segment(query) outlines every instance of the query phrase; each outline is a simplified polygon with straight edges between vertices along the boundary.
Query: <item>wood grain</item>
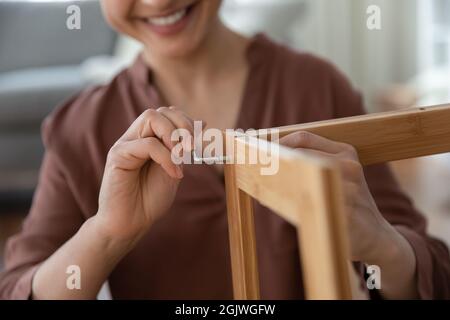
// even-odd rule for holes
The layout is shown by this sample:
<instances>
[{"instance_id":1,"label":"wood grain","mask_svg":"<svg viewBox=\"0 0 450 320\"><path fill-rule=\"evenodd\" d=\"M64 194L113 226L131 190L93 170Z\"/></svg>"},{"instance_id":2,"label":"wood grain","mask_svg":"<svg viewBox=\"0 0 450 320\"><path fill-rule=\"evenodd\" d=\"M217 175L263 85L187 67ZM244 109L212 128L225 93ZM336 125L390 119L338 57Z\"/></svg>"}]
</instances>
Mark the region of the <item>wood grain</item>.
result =
<instances>
[{"instance_id":1,"label":"wood grain","mask_svg":"<svg viewBox=\"0 0 450 320\"><path fill-rule=\"evenodd\" d=\"M245 164L233 164L236 184L237 188L243 191L257 200L281 216L290 223L297 227L300 223L298 214L299 210L308 212L314 209L311 202L314 192L311 187L311 185L317 177L317 172L326 168L333 168L333 164L320 158L303 154L280 145L277 158L279 165L277 173L273 175L262 175L261 170L267 166L259 162L255 164L243 163ZM258 139L253 137L247 137L247 139L235 138L235 154L239 154L249 160L249 152L260 151L268 151L262 145L258 145Z\"/></svg>"},{"instance_id":2,"label":"wood grain","mask_svg":"<svg viewBox=\"0 0 450 320\"><path fill-rule=\"evenodd\" d=\"M335 163L280 146L276 155L271 155L278 160L278 170L276 174L266 175L261 174L266 165L260 162L252 163L246 162L236 163L236 159L251 159L250 154L269 153L272 143L261 143L260 139L273 139L272 132L278 132L279 138L298 131L308 131L335 141L351 144L357 149L362 164L368 165L447 152L450 152L450 105L425 108L417 108L400 111L333 120L262 130L253 135L226 136L227 145L227 155L234 164L226 164L225 172L234 294L236 299L259 299L259 286L255 234L253 216L252 198L257 200L293 225L297 227L306 297L310 299L342 299L361 298L363 294L357 286L358 278L348 264L349 258L349 246L340 175ZM228 148L232 143L232 150Z\"/></svg>"},{"instance_id":3,"label":"wood grain","mask_svg":"<svg viewBox=\"0 0 450 320\"><path fill-rule=\"evenodd\" d=\"M450 104L432 107L414 108L398 111L344 118L262 130L255 132L264 139L265 131L273 132L278 129L280 137L299 131L307 131L335 141L347 143L353 146L357 149L362 165L368 165L443 153L450 152Z\"/></svg>"},{"instance_id":4,"label":"wood grain","mask_svg":"<svg viewBox=\"0 0 450 320\"><path fill-rule=\"evenodd\" d=\"M279 168L277 173L273 175L262 175L261 170L265 166L260 163L247 163L227 165L227 178L230 189L226 191L235 195L237 191L252 197L268 207L298 228L300 254L301 252L306 298L311 299L352 299L352 293L347 262L349 258L348 244L338 169L332 163L317 157L301 154L300 152L280 146L278 154L274 155L279 162ZM250 152L268 152L270 144L262 143L255 137L241 137L234 139L235 149L234 153L244 159L250 159ZM248 210L237 209L236 200L237 196L233 198L228 198L229 216L237 215L236 211L244 212ZM244 227L238 228L237 218L230 220L233 233L245 232ZM233 264L233 274L241 274L236 278L245 278L242 265ZM252 250L239 249L233 248L236 256L238 251L243 254L252 254ZM235 294L243 297L240 293L242 284L236 283ZM235 180L235 186L229 182ZM238 237L242 238L247 235L244 234ZM233 246L243 246L238 243Z\"/></svg>"},{"instance_id":5,"label":"wood grain","mask_svg":"<svg viewBox=\"0 0 450 320\"><path fill-rule=\"evenodd\" d=\"M298 225L299 245L303 270L303 277L305 285L305 294L307 299L334 300L344 300L352 299L352 291L348 266L349 254L349 246L345 221L345 214L341 196L341 189L338 171L327 168L319 168L316 172L316 177L309 182L311 194L312 211L297 211L300 218L300 224Z\"/></svg>"},{"instance_id":6,"label":"wood grain","mask_svg":"<svg viewBox=\"0 0 450 320\"><path fill-rule=\"evenodd\" d=\"M224 171L226 184L226 189L229 235L230 248L234 298L238 300L257 300L260 298L259 277L256 246L256 239L255 235L252 199L249 195L237 188L236 182L235 169L233 165L225 165Z\"/></svg>"}]
</instances>

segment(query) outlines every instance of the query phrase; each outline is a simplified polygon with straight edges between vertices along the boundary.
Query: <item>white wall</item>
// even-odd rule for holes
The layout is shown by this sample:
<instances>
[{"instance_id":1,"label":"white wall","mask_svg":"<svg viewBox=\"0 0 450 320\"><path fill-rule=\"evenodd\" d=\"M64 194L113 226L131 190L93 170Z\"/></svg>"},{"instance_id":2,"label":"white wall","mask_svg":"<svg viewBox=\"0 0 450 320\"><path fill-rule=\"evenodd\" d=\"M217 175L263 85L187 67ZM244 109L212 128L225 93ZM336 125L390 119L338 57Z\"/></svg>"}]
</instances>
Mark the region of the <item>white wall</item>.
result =
<instances>
[{"instance_id":1,"label":"white wall","mask_svg":"<svg viewBox=\"0 0 450 320\"><path fill-rule=\"evenodd\" d=\"M355 85L364 93L368 109L374 109L373 98L376 93L392 84L409 81L417 72L417 36L418 32L417 15L417 0L263 0L227 0L226 4L242 6L238 11L240 20L246 21L247 26L242 26L231 15L228 20L236 22L234 26L237 30L244 29L246 33L250 33L247 27L253 21L252 32L256 29L258 24L260 30L277 30L273 36L299 49L313 52L332 61L345 73L351 78ZM377 5L381 8L382 18L382 29L378 31L371 31L366 28L367 15L366 11L369 5ZM276 12L282 12L282 6L289 7L288 12L303 11L283 18ZM269 12L265 18L256 21L262 6L266 7ZM283 36L278 31L285 27ZM251 5L259 10L250 10ZM266 3L272 3L272 8L268 7ZM270 13L274 16L268 19ZM241 18L246 15L246 19Z\"/></svg>"}]
</instances>

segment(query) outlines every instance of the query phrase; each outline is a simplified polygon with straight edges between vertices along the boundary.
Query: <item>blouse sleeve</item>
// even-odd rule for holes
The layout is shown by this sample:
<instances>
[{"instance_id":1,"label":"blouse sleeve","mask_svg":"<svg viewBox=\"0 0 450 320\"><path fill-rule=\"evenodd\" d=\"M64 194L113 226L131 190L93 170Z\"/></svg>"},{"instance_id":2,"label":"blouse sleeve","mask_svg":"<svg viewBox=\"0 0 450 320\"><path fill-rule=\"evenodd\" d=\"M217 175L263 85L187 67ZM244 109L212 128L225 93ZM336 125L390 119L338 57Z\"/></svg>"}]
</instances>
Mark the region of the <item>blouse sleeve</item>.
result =
<instances>
[{"instance_id":1,"label":"blouse sleeve","mask_svg":"<svg viewBox=\"0 0 450 320\"><path fill-rule=\"evenodd\" d=\"M427 222L424 216L416 210L412 202L401 190L389 166L384 164L365 167L365 174L368 185L381 213L406 239L413 249L416 259L416 272L418 291L422 299L450 299L450 258L448 249L444 243L432 237L427 234ZM361 97L338 71L333 70L330 82L333 94L336 118L358 115L365 113Z\"/></svg>"},{"instance_id":2,"label":"blouse sleeve","mask_svg":"<svg viewBox=\"0 0 450 320\"><path fill-rule=\"evenodd\" d=\"M5 259L5 269L0 275L0 299L30 299L32 279L40 264L50 256L71 237L76 233L84 221L81 211L74 198L66 172L66 168L58 155L60 154L51 142L51 121L47 121L43 128L43 135L46 151L40 173L38 186L35 193L31 210L25 221L19 234L9 239L6 246Z\"/></svg>"}]
</instances>

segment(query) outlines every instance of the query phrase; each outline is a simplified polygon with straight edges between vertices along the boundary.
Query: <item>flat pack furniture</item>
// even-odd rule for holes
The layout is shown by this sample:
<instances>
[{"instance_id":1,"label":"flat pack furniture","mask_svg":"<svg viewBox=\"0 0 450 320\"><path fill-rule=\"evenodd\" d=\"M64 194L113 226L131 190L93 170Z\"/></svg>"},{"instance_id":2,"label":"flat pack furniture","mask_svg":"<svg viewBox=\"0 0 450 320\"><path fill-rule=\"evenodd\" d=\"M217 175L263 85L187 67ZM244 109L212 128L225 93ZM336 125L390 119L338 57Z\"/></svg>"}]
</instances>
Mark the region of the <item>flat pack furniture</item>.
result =
<instances>
[{"instance_id":1,"label":"flat pack furniture","mask_svg":"<svg viewBox=\"0 0 450 320\"><path fill-rule=\"evenodd\" d=\"M349 243L347 235L341 181L338 169L334 163L318 157L303 154L298 151L280 146L277 156L279 167L277 173L272 175L260 175L264 164L232 161L238 159L249 159L251 152L270 153L271 143L271 135L265 130L250 134L238 135L226 134L226 155L229 160L225 167L228 218L234 298L241 300L254 300L260 298L257 254L253 212L253 198L268 207L285 220L297 227L306 297L310 299L349 299L356 298L358 294L358 285L356 277L349 264ZM450 152L450 105L416 108L400 111L354 117L269 129L268 132L278 132L279 138L297 131L306 131L325 137L334 141L343 142L354 146L363 165L369 165L441 153Z\"/></svg>"}]
</instances>

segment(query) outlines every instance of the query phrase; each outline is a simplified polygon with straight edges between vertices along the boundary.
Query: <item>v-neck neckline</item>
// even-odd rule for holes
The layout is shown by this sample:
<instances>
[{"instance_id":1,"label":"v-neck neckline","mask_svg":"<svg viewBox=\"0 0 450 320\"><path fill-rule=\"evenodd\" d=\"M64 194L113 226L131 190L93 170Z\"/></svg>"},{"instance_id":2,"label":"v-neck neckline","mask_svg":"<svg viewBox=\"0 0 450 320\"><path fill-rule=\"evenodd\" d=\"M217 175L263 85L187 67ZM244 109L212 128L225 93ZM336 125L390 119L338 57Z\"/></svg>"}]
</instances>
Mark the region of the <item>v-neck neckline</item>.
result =
<instances>
[{"instance_id":1,"label":"v-neck neckline","mask_svg":"<svg viewBox=\"0 0 450 320\"><path fill-rule=\"evenodd\" d=\"M254 129L259 129L257 120L256 122L256 117L250 117L251 114L254 114L251 109L256 104L252 102L253 97L253 93L257 88L258 78L257 74L258 74L257 70L265 61L264 56L267 54L260 55L260 53L265 50L260 48L267 40L263 34L256 34L253 38L247 49L246 55L247 59L248 67L249 68L242 97L241 98L240 107L238 113L238 117L234 129L241 129L246 130L251 128ZM267 92L260 92L260 94L264 94Z\"/></svg>"},{"instance_id":2,"label":"v-neck neckline","mask_svg":"<svg viewBox=\"0 0 450 320\"><path fill-rule=\"evenodd\" d=\"M246 60L248 64L248 71L244 85L243 93L241 97L237 118L235 122L234 130L240 129L245 130L252 128L256 129L257 124L252 117L251 119L250 114L254 114L250 109L255 106L252 102L252 94L256 81L255 77L257 72L255 71L259 64L258 56L259 46L265 39L265 36L261 34L256 34L251 40L246 50ZM209 168L221 182L224 186L224 170L220 171L213 165L208 165Z\"/></svg>"},{"instance_id":3,"label":"v-neck neckline","mask_svg":"<svg viewBox=\"0 0 450 320\"><path fill-rule=\"evenodd\" d=\"M251 128L254 129L259 129L256 117L254 118L249 115L254 114L251 109L255 104L252 100L253 95L252 94L256 88L257 80L257 74L256 70L260 65L261 62L263 62L258 54L261 50L260 45L264 45L264 42L268 39L262 34L256 34L251 40L246 50L246 60L248 64L248 71L244 86L243 94L242 94L237 117L235 124L234 130L239 129L246 130ZM203 164L209 167L205 170L211 171L224 187L224 172L219 170L213 165L209 165Z\"/></svg>"},{"instance_id":4,"label":"v-neck neckline","mask_svg":"<svg viewBox=\"0 0 450 320\"><path fill-rule=\"evenodd\" d=\"M250 128L258 129L258 121L257 117L250 116L251 114L258 115L251 110L255 103L252 102L253 93L257 88L257 82L258 74L257 70L261 65L265 65L267 54L267 48L271 48L267 44L267 37L263 34L256 34L250 41L246 49L246 60L248 64L248 73L245 81L243 93L241 99L237 117L234 129L241 129L245 131ZM141 53L137 58L135 63L131 68L131 72L135 74L137 81L145 88L146 98L157 105L162 103L161 95L157 90L153 84L152 77L152 70L145 62ZM203 164L209 167L204 170L213 173L224 185L224 173L219 171L212 165ZM148 108L148 105L142 107L141 113ZM258 110L260 116L263 110ZM267 94L264 92L259 92L259 94Z\"/></svg>"}]
</instances>

